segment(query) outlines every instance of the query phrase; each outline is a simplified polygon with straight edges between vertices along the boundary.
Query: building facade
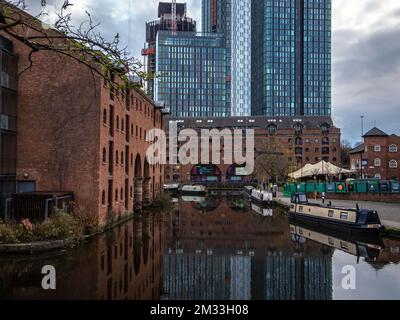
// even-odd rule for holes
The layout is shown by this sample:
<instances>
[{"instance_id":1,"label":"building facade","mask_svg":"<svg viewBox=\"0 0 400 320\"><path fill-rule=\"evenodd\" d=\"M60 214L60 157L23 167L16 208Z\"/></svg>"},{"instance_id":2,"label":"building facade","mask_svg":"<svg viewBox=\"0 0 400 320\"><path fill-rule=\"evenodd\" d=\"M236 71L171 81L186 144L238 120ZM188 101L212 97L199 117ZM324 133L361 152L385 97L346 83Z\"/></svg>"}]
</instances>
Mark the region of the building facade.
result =
<instances>
[{"instance_id":1,"label":"building facade","mask_svg":"<svg viewBox=\"0 0 400 320\"><path fill-rule=\"evenodd\" d=\"M315 1L311 0L299 1L253 0L252 5L252 68L253 72L252 85L252 115L279 116L318 116L329 116L331 112L331 19L332 9L331 0Z\"/></svg>"},{"instance_id":2,"label":"building facade","mask_svg":"<svg viewBox=\"0 0 400 320\"><path fill-rule=\"evenodd\" d=\"M206 34L186 32L175 32L159 31L157 37L156 52L157 58L156 69L157 75L155 89L155 100L164 102L166 107L169 108L172 117L227 117L226 102L226 50L224 46L223 39L220 35L211 33Z\"/></svg>"},{"instance_id":3,"label":"building facade","mask_svg":"<svg viewBox=\"0 0 400 320\"><path fill-rule=\"evenodd\" d=\"M173 28L173 24L171 8L171 3L160 2L158 9L158 18L146 23L146 41L144 49L141 51L145 59L145 63L146 71L151 75L155 75L156 71L156 43L157 33L160 31L171 31ZM176 31L196 32L196 21L188 17L187 16L187 8L186 3L177 3L176 12L177 16L176 25ZM154 90L155 80L150 78L147 82L147 94L154 99Z\"/></svg>"},{"instance_id":4,"label":"building facade","mask_svg":"<svg viewBox=\"0 0 400 320\"><path fill-rule=\"evenodd\" d=\"M12 43L14 52L18 59L18 66L14 55L3 59L5 69L9 74L9 78L4 75L2 79L8 79L11 90L3 87L1 116L2 120L2 160L2 169L6 166L7 176L16 175L15 187L9 186L6 194L22 192L72 192L75 196L76 207L95 214L100 224L130 213L148 203L162 190L164 175L163 166L150 166L145 157L147 149L151 142L146 139L146 133L153 128L164 128L164 111L152 102L141 89L117 90L122 82L118 77L113 77L110 84L99 75L94 76L90 69L70 58L64 57L61 64L58 54L52 51L42 51L34 53L32 66L17 78L14 76L29 66L30 48L14 38L3 35ZM21 18L32 21L33 17L21 11ZM16 103L16 91L19 97ZM17 126L15 120L16 116L18 120ZM2 210L1 217L6 211Z\"/></svg>"},{"instance_id":5,"label":"building facade","mask_svg":"<svg viewBox=\"0 0 400 320\"><path fill-rule=\"evenodd\" d=\"M364 143L358 146L350 152L350 161L351 169L357 172L358 176L361 178L373 178L387 180L395 179L400 180L400 136L394 135L389 135L377 128L373 128L364 135Z\"/></svg>"},{"instance_id":6,"label":"building facade","mask_svg":"<svg viewBox=\"0 0 400 320\"><path fill-rule=\"evenodd\" d=\"M249 116L251 113L251 52L251 1L229 0L202 0L202 20L203 32L214 32L223 34L227 53L227 107L232 116Z\"/></svg>"},{"instance_id":7,"label":"building facade","mask_svg":"<svg viewBox=\"0 0 400 320\"><path fill-rule=\"evenodd\" d=\"M330 117L323 117L311 116L307 117L240 117L218 118L194 118L190 119L180 118L171 118L166 123L167 134L170 125L177 125L178 131L186 129L194 129L199 137L202 130L218 129L220 133L222 129L235 130L253 129L255 136L253 157L257 158L260 155L271 152L277 152L282 155L290 168L290 172L295 171L306 164L315 164L324 160L340 167L340 147L341 135L340 130L334 126ZM240 172L240 165L225 163L222 156L225 152L225 143L221 137L221 164L192 164L169 163L165 169L165 182L202 183L242 183L258 177ZM178 150L187 142L182 142L178 146ZM210 151L211 145L215 141L210 141Z\"/></svg>"},{"instance_id":8,"label":"building facade","mask_svg":"<svg viewBox=\"0 0 400 320\"><path fill-rule=\"evenodd\" d=\"M13 44L4 37L0 37L0 67L1 71L0 104L0 213L5 211L7 198L15 191L16 179L16 166L17 144L17 107L18 85L17 81L18 67L18 60L17 56L14 52Z\"/></svg>"}]
</instances>

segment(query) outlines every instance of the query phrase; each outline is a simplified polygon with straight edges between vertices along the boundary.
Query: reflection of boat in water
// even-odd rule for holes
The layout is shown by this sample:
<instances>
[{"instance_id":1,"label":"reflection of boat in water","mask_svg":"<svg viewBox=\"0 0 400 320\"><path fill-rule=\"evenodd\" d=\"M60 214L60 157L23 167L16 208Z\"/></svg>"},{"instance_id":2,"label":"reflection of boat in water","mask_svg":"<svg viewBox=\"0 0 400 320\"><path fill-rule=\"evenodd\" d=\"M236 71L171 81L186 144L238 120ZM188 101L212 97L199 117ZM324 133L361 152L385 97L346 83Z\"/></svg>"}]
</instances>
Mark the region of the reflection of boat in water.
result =
<instances>
[{"instance_id":1,"label":"reflection of boat in water","mask_svg":"<svg viewBox=\"0 0 400 320\"><path fill-rule=\"evenodd\" d=\"M206 201L206 198L201 196L183 196L181 197L182 201L187 202L194 202L198 203Z\"/></svg>"},{"instance_id":2,"label":"reflection of boat in water","mask_svg":"<svg viewBox=\"0 0 400 320\"><path fill-rule=\"evenodd\" d=\"M252 203L251 206L252 210L257 213L265 217L272 217L273 215L273 209L269 208L263 208L254 203Z\"/></svg>"},{"instance_id":3,"label":"reflection of boat in water","mask_svg":"<svg viewBox=\"0 0 400 320\"><path fill-rule=\"evenodd\" d=\"M179 191L179 189L180 185L178 184L164 184L163 188L164 190L164 191L172 193L178 193Z\"/></svg>"},{"instance_id":4,"label":"reflection of boat in water","mask_svg":"<svg viewBox=\"0 0 400 320\"><path fill-rule=\"evenodd\" d=\"M291 216L297 219L313 222L319 225L324 225L343 230L344 229L350 231L351 233L356 232L379 233L383 230L383 227L376 211L365 209L350 209L328 205L324 205L309 203L306 194L302 193L296 193L292 196L290 210L289 212Z\"/></svg>"},{"instance_id":5,"label":"reflection of boat in water","mask_svg":"<svg viewBox=\"0 0 400 320\"><path fill-rule=\"evenodd\" d=\"M323 229L313 226L315 227L301 223L291 221L290 229L292 236L292 240L300 244L302 244L309 240L334 248L356 256L371 259L377 259L383 248L382 240L378 235L374 236L368 236L370 235L362 236L363 235L356 236L332 231L332 229Z\"/></svg>"},{"instance_id":6,"label":"reflection of boat in water","mask_svg":"<svg viewBox=\"0 0 400 320\"><path fill-rule=\"evenodd\" d=\"M204 195L207 193L207 189L205 186L199 185L186 185L181 188L181 193L185 195L190 195L194 194L199 195Z\"/></svg>"}]
</instances>

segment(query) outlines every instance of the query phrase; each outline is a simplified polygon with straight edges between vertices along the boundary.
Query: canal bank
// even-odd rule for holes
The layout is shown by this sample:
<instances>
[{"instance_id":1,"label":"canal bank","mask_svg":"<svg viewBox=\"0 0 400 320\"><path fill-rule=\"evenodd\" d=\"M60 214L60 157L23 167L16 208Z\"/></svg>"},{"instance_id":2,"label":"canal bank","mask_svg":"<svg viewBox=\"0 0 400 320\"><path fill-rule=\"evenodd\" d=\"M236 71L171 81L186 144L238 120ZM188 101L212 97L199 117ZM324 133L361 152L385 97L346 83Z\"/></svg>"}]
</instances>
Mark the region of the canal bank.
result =
<instances>
[{"instance_id":1,"label":"canal bank","mask_svg":"<svg viewBox=\"0 0 400 320\"><path fill-rule=\"evenodd\" d=\"M385 227L388 234L392 236L400 237L400 203L388 203L365 201L337 200L325 200L328 201L332 201L332 205L337 206L351 208L356 207L357 203L361 209L366 208L377 211L382 223ZM290 207L290 197L285 197L280 193L276 199L275 198L275 203L282 206L286 208ZM316 203L321 204L321 200L309 199L310 203Z\"/></svg>"}]
</instances>

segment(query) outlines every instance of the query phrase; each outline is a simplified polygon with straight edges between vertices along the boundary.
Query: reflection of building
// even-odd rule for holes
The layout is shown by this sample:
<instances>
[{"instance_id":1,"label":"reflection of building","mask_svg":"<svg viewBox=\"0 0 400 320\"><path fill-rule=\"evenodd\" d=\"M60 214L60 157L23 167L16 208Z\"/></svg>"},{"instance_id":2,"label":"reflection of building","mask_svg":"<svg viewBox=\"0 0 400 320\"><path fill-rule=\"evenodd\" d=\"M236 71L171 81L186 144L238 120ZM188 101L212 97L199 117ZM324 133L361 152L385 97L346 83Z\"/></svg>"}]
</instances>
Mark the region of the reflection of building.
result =
<instances>
[{"instance_id":1,"label":"reflection of building","mask_svg":"<svg viewBox=\"0 0 400 320\"><path fill-rule=\"evenodd\" d=\"M46 263L55 266L57 273L57 291L46 291L41 288L42 275L39 273L43 265L43 259L31 258L21 259L13 259L0 264L0 297L15 299L37 299L112 300L155 300L160 299L162 286L162 257L164 249L162 245L161 223L156 216L152 215L142 219L137 219L98 237L89 243L61 255L57 253L52 259L51 255L46 256Z\"/></svg>"},{"instance_id":2,"label":"reflection of building","mask_svg":"<svg viewBox=\"0 0 400 320\"><path fill-rule=\"evenodd\" d=\"M146 23L146 42L145 47L142 52L143 56L147 58L145 64L148 74L155 74L157 61L156 56L156 45L157 33L160 31L171 31L173 26L171 7L171 3L160 2L158 9L158 19L153 20ZM177 18L176 23L176 31L196 32L196 21L186 16L187 12L186 3L176 3L176 14ZM147 84L147 92L150 97L154 98L154 79L150 79Z\"/></svg>"},{"instance_id":3,"label":"reflection of building","mask_svg":"<svg viewBox=\"0 0 400 320\"><path fill-rule=\"evenodd\" d=\"M227 115L226 104L226 52L222 36L210 33L206 34L191 32L175 32L159 31L157 36L156 49L157 60L156 69L158 76L155 81L155 100L165 102L166 107L170 109L170 115L177 117L223 117Z\"/></svg>"},{"instance_id":4,"label":"reflection of building","mask_svg":"<svg viewBox=\"0 0 400 320\"><path fill-rule=\"evenodd\" d=\"M396 179L400 180L400 137L394 134L389 136L389 135L377 128L373 128L364 135L364 143L358 146L350 152L350 159L351 169L357 171L360 177L362 176L366 178L375 178L387 180L392 179Z\"/></svg>"},{"instance_id":5,"label":"reflection of building","mask_svg":"<svg viewBox=\"0 0 400 320\"><path fill-rule=\"evenodd\" d=\"M11 178L16 172L17 186L11 190L12 183L5 187L1 184L1 189L6 189L5 194L12 192L68 191L74 192L76 204L96 213L103 224L107 218L133 211L135 202L140 204L154 197L163 185L163 166L151 167L145 162L145 154L149 144L146 140L146 132L154 128L163 128L164 114L140 89L124 90L116 90L116 84L122 84L122 80L112 76L108 83L102 77L72 58L64 57L61 63L59 54L50 50L41 50L33 54L34 62L28 70L16 78L17 71L25 70L29 63L30 49L12 36L11 43L2 41L7 47L7 53L2 53L2 65L4 69L2 79L1 136L1 180L3 180L3 170ZM28 26L34 18L21 11L21 18L29 21ZM9 53L12 46L18 58L18 70L16 70L15 57ZM19 88L17 103L15 100L16 80ZM18 130L15 141L16 115L18 119ZM54 31L40 30L40 32L56 33ZM28 32L37 32L32 30L24 30L24 34ZM49 36L59 37L57 33ZM15 143L17 148L15 160ZM1 210L0 217L4 216Z\"/></svg>"},{"instance_id":6,"label":"reflection of building","mask_svg":"<svg viewBox=\"0 0 400 320\"><path fill-rule=\"evenodd\" d=\"M201 130L224 129L231 130L231 136L234 130L254 129L255 137L255 155L251 150L247 150L251 156L257 156L273 149L282 154L287 160L288 165L295 169L308 163L314 164L324 160L340 167L340 129L334 127L331 117L317 117L240 117L218 118L194 118L190 119L178 118L170 118L166 124L168 133L168 128L173 125L177 125L178 130L189 129L194 129L200 139ZM166 181L199 182L229 182L233 183L246 181L248 173L240 166L224 163L225 146L230 145L221 139L221 165L184 165L174 164L166 167ZM217 139L221 138L214 134L213 137ZM186 143L182 141L181 146Z\"/></svg>"}]
</instances>

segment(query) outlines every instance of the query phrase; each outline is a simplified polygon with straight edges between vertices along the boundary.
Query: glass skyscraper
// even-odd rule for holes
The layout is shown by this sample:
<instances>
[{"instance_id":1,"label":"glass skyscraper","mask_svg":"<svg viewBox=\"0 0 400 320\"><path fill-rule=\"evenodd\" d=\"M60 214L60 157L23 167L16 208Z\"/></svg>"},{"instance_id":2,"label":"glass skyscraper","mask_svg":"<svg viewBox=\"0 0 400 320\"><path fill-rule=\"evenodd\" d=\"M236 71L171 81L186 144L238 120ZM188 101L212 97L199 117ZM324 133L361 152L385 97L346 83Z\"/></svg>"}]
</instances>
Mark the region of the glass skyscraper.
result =
<instances>
[{"instance_id":1,"label":"glass skyscraper","mask_svg":"<svg viewBox=\"0 0 400 320\"><path fill-rule=\"evenodd\" d=\"M228 115L226 104L227 95L226 88L226 62L227 56L223 37L216 33L208 33L159 31L157 35L156 48L156 69L157 77L155 81L155 100L165 102L166 107L170 109L170 116L175 117L224 117Z\"/></svg>"},{"instance_id":2,"label":"glass skyscraper","mask_svg":"<svg viewBox=\"0 0 400 320\"><path fill-rule=\"evenodd\" d=\"M251 1L235 0L202 0L202 24L203 32L215 32L223 34L227 51L227 106L232 116L248 116L251 112Z\"/></svg>"},{"instance_id":3,"label":"glass skyscraper","mask_svg":"<svg viewBox=\"0 0 400 320\"><path fill-rule=\"evenodd\" d=\"M331 0L252 0L252 7L252 114L272 116L331 115Z\"/></svg>"}]
</instances>

